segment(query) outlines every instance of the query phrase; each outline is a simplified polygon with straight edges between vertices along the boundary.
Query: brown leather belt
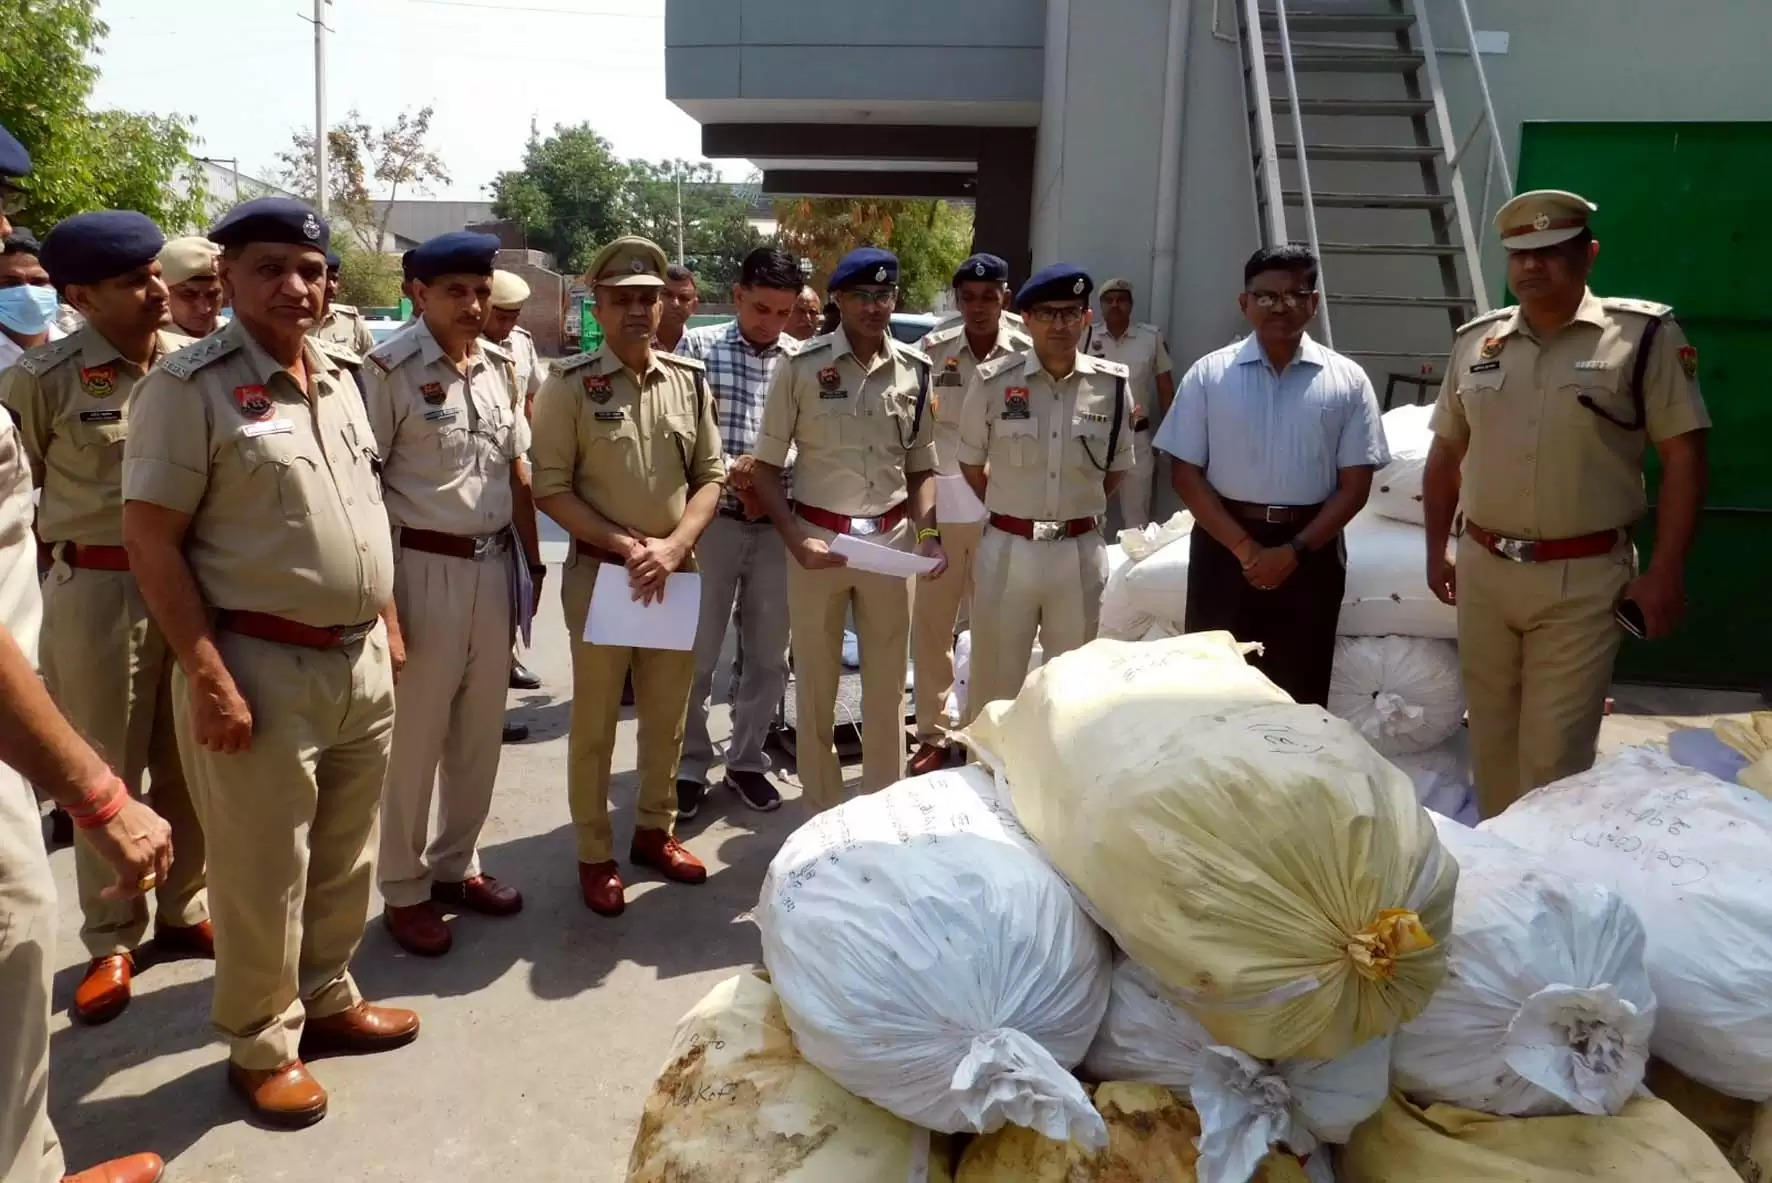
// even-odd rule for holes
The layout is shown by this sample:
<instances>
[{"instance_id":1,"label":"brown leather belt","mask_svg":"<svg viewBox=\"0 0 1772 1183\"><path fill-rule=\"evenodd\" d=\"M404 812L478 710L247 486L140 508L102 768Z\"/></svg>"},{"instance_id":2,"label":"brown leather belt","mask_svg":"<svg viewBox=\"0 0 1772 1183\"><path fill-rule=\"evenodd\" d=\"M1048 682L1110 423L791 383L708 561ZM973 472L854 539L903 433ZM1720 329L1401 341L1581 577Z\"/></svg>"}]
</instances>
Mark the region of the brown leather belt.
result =
<instances>
[{"instance_id":1,"label":"brown leather belt","mask_svg":"<svg viewBox=\"0 0 1772 1183\"><path fill-rule=\"evenodd\" d=\"M624 560L613 552L575 538L574 543L576 552L579 556L598 562L605 562L625 565Z\"/></svg>"},{"instance_id":2,"label":"brown leather belt","mask_svg":"<svg viewBox=\"0 0 1772 1183\"><path fill-rule=\"evenodd\" d=\"M479 536L463 536L402 526L400 533L400 544L406 548L460 559L477 560L502 551L507 538L503 532Z\"/></svg>"},{"instance_id":3,"label":"brown leather belt","mask_svg":"<svg viewBox=\"0 0 1772 1183\"><path fill-rule=\"evenodd\" d=\"M1225 498L1221 498L1223 504L1233 516L1243 521L1270 524L1282 524L1312 520L1320 510L1322 503L1298 506L1264 505Z\"/></svg>"},{"instance_id":4,"label":"brown leather belt","mask_svg":"<svg viewBox=\"0 0 1772 1183\"><path fill-rule=\"evenodd\" d=\"M1097 528L1098 518L1086 517L1055 521L1033 520L994 513L989 513L989 522L992 527L1030 540L1041 541L1052 541L1070 539L1090 533Z\"/></svg>"},{"instance_id":5,"label":"brown leather belt","mask_svg":"<svg viewBox=\"0 0 1772 1183\"><path fill-rule=\"evenodd\" d=\"M353 625L326 627L313 626L268 614L251 611L222 610L217 617L217 627L248 637L274 643L323 650L342 648L362 640L374 630L375 620Z\"/></svg>"},{"instance_id":6,"label":"brown leather belt","mask_svg":"<svg viewBox=\"0 0 1772 1183\"><path fill-rule=\"evenodd\" d=\"M1499 557L1521 563L1549 562L1599 556L1610 553L1619 543L1621 532L1615 529L1562 539L1532 540L1515 538L1491 532L1467 520L1464 533L1479 545Z\"/></svg>"},{"instance_id":7,"label":"brown leather belt","mask_svg":"<svg viewBox=\"0 0 1772 1183\"><path fill-rule=\"evenodd\" d=\"M62 554L71 567L83 569L116 572L127 572L130 568L128 554L124 546L68 544Z\"/></svg>"},{"instance_id":8,"label":"brown leather belt","mask_svg":"<svg viewBox=\"0 0 1772 1183\"><path fill-rule=\"evenodd\" d=\"M793 507L797 515L812 524L839 534L852 534L858 536L869 536L886 533L894 529L906 516L906 502L902 501L878 517L849 517L797 501Z\"/></svg>"}]
</instances>

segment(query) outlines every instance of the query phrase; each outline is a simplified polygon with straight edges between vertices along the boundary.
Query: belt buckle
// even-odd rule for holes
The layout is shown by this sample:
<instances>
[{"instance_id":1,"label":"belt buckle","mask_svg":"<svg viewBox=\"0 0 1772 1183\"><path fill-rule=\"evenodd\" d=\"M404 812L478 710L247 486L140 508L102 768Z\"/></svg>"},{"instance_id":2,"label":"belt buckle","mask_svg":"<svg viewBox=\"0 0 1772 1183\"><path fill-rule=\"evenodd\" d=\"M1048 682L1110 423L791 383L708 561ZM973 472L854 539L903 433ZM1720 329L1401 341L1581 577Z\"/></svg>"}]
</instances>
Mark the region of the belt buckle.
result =
<instances>
[{"instance_id":1,"label":"belt buckle","mask_svg":"<svg viewBox=\"0 0 1772 1183\"><path fill-rule=\"evenodd\" d=\"M340 646L347 646L363 640L373 631L375 622L371 621L366 623L349 626L339 626L331 630L335 645Z\"/></svg>"},{"instance_id":2,"label":"belt buckle","mask_svg":"<svg viewBox=\"0 0 1772 1183\"><path fill-rule=\"evenodd\" d=\"M1289 507L1277 506L1263 506L1262 520L1268 524L1283 524L1290 520ZM1277 510L1281 516L1275 516Z\"/></svg>"},{"instance_id":3,"label":"belt buckle","mask_svg":"<svg viewBox=\"0 0 1772 1183\"><path fill-rule=\"evenodd\" d=\"M852 536L861 537L868 537L881 533L880 518L851 518L849 532Z\"/></svg>"},{"instance_id":4,"label":"belt buckle","mask_svg":"<svg viewBox=\"0 0 1772 1183\"><path fill-rule=\"evenodd\" d=\"M1065 523L1058 521L1034 521L1033 526L1033 540L1043 542L1063 540Z\"/></svg>"},{"instance_id":5,"label":"belt buckle","mask_svg":"<svg viewBox=\"0 0 1772 1183\"><path fill-rule=\"evenodd\" d=\"M1532 561L1535 544L1527 540L1508 537L1497 538L1496 552L1502 557L1517 563L1527 563Z\"/></svg>"}]
</instances>

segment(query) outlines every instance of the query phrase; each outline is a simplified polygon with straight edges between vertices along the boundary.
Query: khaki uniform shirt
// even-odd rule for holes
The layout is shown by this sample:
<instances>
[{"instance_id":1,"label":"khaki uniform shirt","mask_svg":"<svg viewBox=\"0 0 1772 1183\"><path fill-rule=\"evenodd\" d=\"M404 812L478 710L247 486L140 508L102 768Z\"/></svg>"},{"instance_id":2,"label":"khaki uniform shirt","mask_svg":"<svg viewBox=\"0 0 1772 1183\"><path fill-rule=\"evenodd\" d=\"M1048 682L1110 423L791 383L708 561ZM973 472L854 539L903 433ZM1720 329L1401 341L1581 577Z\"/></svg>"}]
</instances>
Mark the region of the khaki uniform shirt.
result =
<instances>
[{"instance_id":1,"label":"khaki uniform shirt","mask_svg":"<svg viewBox=\"0 0 1772 1183\"><path fill-rule=\"evenodd\" d=\"M0 626L6 629L34 666L37 662L42 608L36 561L36 540L32 531L32 470L18 431L8 416L0 416ZM0 778L10 775L10 770L0 765ZM13 790L0 779L0 792Z\"/></svg>"},{"instance_id":2,"label":"khaki uniform shirt","mask_svg":"<svg viewBox=\"0 0 1772 1183\"><path fill-rule=\"evenodd\" d=\"M492 534L508 526L512 518L511 465L529 448L530 432L517 389L512 357L482 339L462 372L444 353L428 326L421 322L371 351L360 374L368 418L380 456L388 517L393 525L465 536Z\"/></svg>"},{"instance_id":3,"label":"khaki uniform shirt","mask_svg":"<svg viewBox=\"0 0 1772 1183\"><path fill-rule=\"evenodd\" d=\"M1461 506L1470 520L1493 533L1529 539L1561 539L1630 526L1647 511L1642 464L1646 444L1710 426L1696 378L1696 355L1666 305L1587 294L1570 324L1543 341L1535 337L1517 308L1502 309L1462 326L1455 340L1432 420L1436 434L1468 446L1462 468ZM1629 431L1598 416L1577 400L1584 395L1626 424L1634 415L1630 386L1636 345L1649 321L1664 318L1650 351L1643 379L1646 430Z\"/></svg>"},{"instance_id":4,"label":"khaki uniform shirt","mask_svg":"<svg viewBox=\"0 0 1772 1183\"><path fill-rule=\"evenodd\" d=\"M611 522L649 537L665 537L681 522L690 495L705 484L725 482L725 464L712 399L701 362L656 352L643 375L629 371L607 346L559 362L539 393L534 407L533 490L536 499L571 492Z\"/></svg>"},{"instance_id":5,"label":"khaki uniform shirt","mask_svg":"<svg viewBox=\"0 0 1772 1183\"><path fill-rule=\"evenodd\" d=\"M805 504L850 517L879 517L905 500L908 494L907 475L935 470L934 416L925 408L918 424L917 406L928 372L928 360L922 353L887 336L885 351L865 366L856 358L841 327L832 333L808 341L792 356L778 362L769 386L756 453L758 460L779 468L786 464L790 449L797 445L794 479L797 499Z\"/></svg>"},{"instance_id":6,"label":"khaki uniform shirt","mask_svg":"<svg viewBox=\"0 0 1772 1183\"><path fill-rule=\"evenodd\" d=\"M124 499L150 502L191 516L184 550L206 601L217 608L265 612L318 628L367 623L391 600L393 583L392 547L379 476L380 464L357 384L332 346L309 339L304 351L312 394L306 394L237 322L162 361L139 386L122 470Z\"/></svg>"},{"instance_id":7,"label":"khaki uniform shirt","mask_svg":"<svg viewBox=\"0 0 1772 1183\"><path fill-rule=\"evenodd\" d=\"M1173 365L1161 332L1156 326L1142 322L1133 322L1122 337L1115 338L1102 322L1092 325L1085 349L1090 356L1120 363L1129 370L1129 396L1137 404L1134 420L1153 419L1162 413L1156 395L1156 378L1173 372Z\"/></svg>"},{"instance_id":8,"label":"khaki uniform shirt","mask_svg":"<svg viewBox=\"0 0 1772 1183\"><path fill-rule=\"evenodd\" d=\"M1032 348L1032 339L1005 319L1000 322L996 339L986 357L977 357L969 344L963 324L940 327L926 335L919 343L919 349L929 356L933 373L928 411L935 421L935 441L939 472L957 476L961 415L967 390L976 371L982 363L1013 353L1023 353Z\"/></svg>"},{"instance_id":9,"label":"khaki uniform shirt","mask_svg":"<svg viewBox=\"0 0 1772 1183\"><path fill-rule=\"evenodd\" d=\"M514 327L509 337L504 341L494 343L510 355L516 370L518 386L519 402L526 402L538 393L546 377L545 370L541 362L531 334L521 327Z\"/></svg>"},{"instance_id":10,"label":"khaki uniform shirt","mask_svg":"<svg viewBox=\"0 0 1772 1183\"><path fill-rule=\"evenodd\" d=\"M359 310L354 306L334 303L327 312L309 331L309 335L321 341L338 346L360 358L364 356L375 347L374 339Z\"/></svg>"},{"instance_id":11,"label":"khaki uniform shirt","mask_svg":"<svg viewBox=\"0 0 1772 1183\"><path fill-rule=\"evenodd\" d=\"M1105 475L1133 468L1130 392L1125 396L1117 447L1111 458L1108 451L1113 426L1117 382L1126 378L1125 366L1079 354L1071 375L1054 380L1031 350L1024 355L1007 357L981 365L967 393L962 419L959 462L973 466L989 465L985 504L990 512L1033 520L1057 521L1097 516L1106 512Z\"/></svg>"},{"instance_id":12,"label":"khaki uniform shirt","mask_svg":"<svg viewBox=\"0 0 1772 1183\"><path fill-rule=\"evenodd\" d=\"M122 477L124 450L135 392L144 372L125 360L105 337L89 325L69 336L31 350L0 377L0 399L16 418L33 478L42 489L38 514L38 534L44 541L111 546L122 544ZM189 344L189 338L162 329L156 344L156 360Z\"/></svg>"}]
</instances>

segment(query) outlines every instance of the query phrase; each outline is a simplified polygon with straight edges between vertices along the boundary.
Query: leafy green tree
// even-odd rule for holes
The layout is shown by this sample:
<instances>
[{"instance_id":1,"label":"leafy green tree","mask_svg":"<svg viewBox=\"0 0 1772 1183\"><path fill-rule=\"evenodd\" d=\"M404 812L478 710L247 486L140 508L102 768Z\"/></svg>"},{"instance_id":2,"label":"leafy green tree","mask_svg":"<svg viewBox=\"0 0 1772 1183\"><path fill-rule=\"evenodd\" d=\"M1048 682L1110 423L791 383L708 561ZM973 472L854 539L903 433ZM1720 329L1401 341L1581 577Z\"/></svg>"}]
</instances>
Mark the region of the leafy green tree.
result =
<instances>
[{"instance_id":1,"label":"leafy green tree","mask_svg":"<svg viewBox=\"0 0 1772 1183\"><path fill-rule=\"evenodd\" d=\"M712 165L678 160L654 162L635 160L629 162L630 179L625 195L627 232L651 238L675 258L678 229L678 205L680 184L684 263L694 272L704 301L726 302L745 255L765 241L748 220L749 206L736 185L722 180Z\"/></svg>"},{"instance_id":2,"label":"leafy green tree","mask_svg":"<svg viewBox=\"0 0 1772 1183\"><path fill-rule=\"evenodd\" d=\"M615 157L609 143L585 122L575 126L560 126L545 140L533 134L526 149L523 168L500 173L492 182L495 215L517 223L530 247L552 253L564 273L581 272L601 245L626 231L625 190L630 179L629 167Z\"/></svg>"},{"instance_id":3,"label":"leafy green tree","mask_svg":"<svg viewBox=\"0 0 1772 1183\"><path fill-rule=\"evenodd\" d=\"M374 129L354 110L327 132L329 215L349 226L350 235L365 252L380 253L386 240L392 205L403 189L423 194L436 185L447 185L452 178L440 156L426 145L434 110L428 105L415 113L401 112L393 123ZM289 148L279 154L280 179L285 188L312 202L315 198L316 168L312 133L297 132ZM377 212L378 193L386 202Z\"/></svg>"},{"instance_id":4,"label":"leafy green tree","mask_svg":"<svg viewBox=\"0 0 1772 1183\"><path fill-rule=\"evenodd\" d=\"M191 151L195 143L189 119L179 116L91 110L88 104L98 71L93 59L108 29L96 14L96 0L0 0L0 120L33 155L34 172L26 183L26 205L15 221L42 233L69 215L99 208L136 208L173 234L198 226L204 219L204 185Z\"/></svg>"},{"instance_id":5,"label":"leafy green tree","mask_svg":"<svg viewBox=\"0 0 1772 1183\"><path fill-rule=\"evenodd\" d=\"M834 265L849 251L863 245L883 246L900 257L901 309L909 311L929 308L969 252L972 233L971 208L936 200L821 198L797 198L779 200L775 206L783 248L813 261L813 283L822 290Z\"/></svg>"},{"instance_id":6,"label":"leafy green tree","mask_svg":"<svg viewBox=\"0 0 1772 1183\"><path fill-rule=\"evenodd\" d=\"M333 249L340 257L340 277L339 302L366 308L398 305L400 298L401 270L397 256L364 250L351 234L334 235L332 242Z\"/></svg>"}]
</instances>

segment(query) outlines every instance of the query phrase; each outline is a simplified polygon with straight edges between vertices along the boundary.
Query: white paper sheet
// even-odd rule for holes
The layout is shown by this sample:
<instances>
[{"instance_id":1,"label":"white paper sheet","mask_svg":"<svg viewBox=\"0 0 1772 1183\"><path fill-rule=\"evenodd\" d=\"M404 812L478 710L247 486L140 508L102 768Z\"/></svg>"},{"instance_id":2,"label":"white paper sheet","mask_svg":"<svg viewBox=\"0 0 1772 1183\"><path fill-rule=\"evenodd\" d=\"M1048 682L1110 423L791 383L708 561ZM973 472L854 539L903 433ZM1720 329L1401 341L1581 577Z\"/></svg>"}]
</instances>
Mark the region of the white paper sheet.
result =
<instances>
[{"instance_id":1,"label":"white paper sheet","mask_svg":"<svg viewBox=\"0 0 1772 1183\"><path fill-rule=\"evenodd\" d=\"M969 524L983 521L987 510L961 474L948 475L942 474L937 476L936 501L936 516L939 523Z\"/></svg>"},{"instance_id":2,"label":"white paper sheet","mask_svg":"<svg viewBox=\"0 0 1772 1183\"><path fill-rule=\"evenodd\" d=\"M837 535L830 544L831 551L846 558L849 568L903 578L915 576L933 569L937 562L933 559L848 535Z\"/></svg>"},{"instance_id":3,"label":"white paper sheet","mask_svg":"<svg viewBox=\"0 0 1772 1183\"><path fill-rule=\"evenodd\" d=\"M599 564L583 640L590 643L614 646L692 651L700 613L700 574L680 572L667 576L664 600L645 604L633 599L626 568L614 563Z\"/></svg>"}]
</instances>

